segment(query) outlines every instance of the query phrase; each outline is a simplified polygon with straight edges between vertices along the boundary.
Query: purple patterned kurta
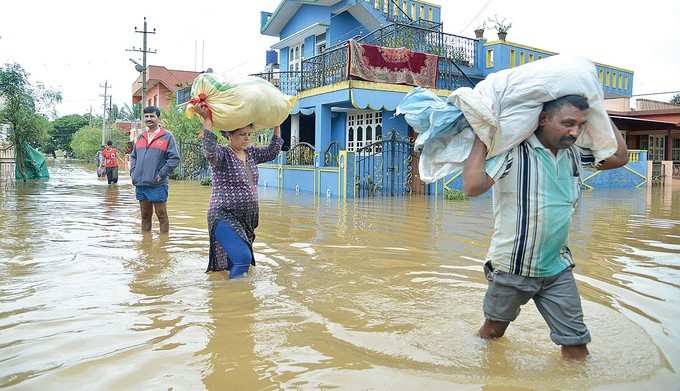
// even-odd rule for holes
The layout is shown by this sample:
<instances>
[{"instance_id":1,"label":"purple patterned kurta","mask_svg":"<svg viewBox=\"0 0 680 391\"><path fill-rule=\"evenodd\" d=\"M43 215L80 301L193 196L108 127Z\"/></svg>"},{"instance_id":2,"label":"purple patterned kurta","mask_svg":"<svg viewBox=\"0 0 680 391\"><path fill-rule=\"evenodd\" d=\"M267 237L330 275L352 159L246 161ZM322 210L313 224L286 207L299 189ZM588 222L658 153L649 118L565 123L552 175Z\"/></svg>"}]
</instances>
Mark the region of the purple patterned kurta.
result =
<instances>
[{"instance_id":1,"label":"purple patterned kurta","mask_svg":"<svg viewBox=\"0 0 680 391\"><path fill-rule=\"evenodd\" d=\"M258 175L257 164L273 160L279 153L283 144L283 138L273 136L268 147L260 147L250 146L246 148L246 159L245 163L239 159L231 148L224 146L218 145L215 134L204 129L203 148L204 155L211 165L212 169L212 194L209 205L208 214L208 221L210 233L210 258L207 271L219 271L228 269L227 255L214 236L214 229L218 221L222 220L226 223L248 244L252 251L252 244L255 238L254 230L258 225L259 214L257 189ZM254 265L254 257L251 263Z\"/></svg>"}]
</instances>

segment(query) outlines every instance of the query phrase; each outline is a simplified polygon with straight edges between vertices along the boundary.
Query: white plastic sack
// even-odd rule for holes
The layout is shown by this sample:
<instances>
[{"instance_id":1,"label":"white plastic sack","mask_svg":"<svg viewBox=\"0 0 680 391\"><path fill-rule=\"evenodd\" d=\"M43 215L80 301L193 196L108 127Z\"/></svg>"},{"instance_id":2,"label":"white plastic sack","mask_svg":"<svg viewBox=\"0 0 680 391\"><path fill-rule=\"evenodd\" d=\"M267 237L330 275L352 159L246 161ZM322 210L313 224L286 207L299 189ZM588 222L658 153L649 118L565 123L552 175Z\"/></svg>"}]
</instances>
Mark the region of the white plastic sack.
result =
<instances>
[{"instance_id":1,"label":"white plastic sack","mask_svg":"<svg viewBox=\"0 0 680 391\"><path fill-rule=\"evenodd\" d=\"M604 95L594 64L585 58L562 55L558 55L514 68L490 74L473 89L465 87L454 90L447 101L462 111L471 128L457 133L440 133L438 137L427 141L423 148L419 165L421 180L431 182L461 170L470 152L475 134L485 143L489 151L486 158L492 158L511 149L529 137L537 129L539 115L544 103L568 95L579 95L586 98L590 106L587 116L588 125L575 144L579 146L592 149L597 162L613 155L618 147L609 118L603 106Z\"/></svg>"},{"instance_id":2,"label":"white plastic sack","mask_svg":"<svg viewBox=\"0 0 680 391\"><path fill-rule=\"evenodd\" d=\"M291 109L297 101L297 97L292 97L284 94L277 88L262 78L251 76L238 77L233 75L225 75L219 76L212 73L205 73L200 75L194 80L191 91L192 98L187 105L186 114L190 119L194 113L194 105L203 102L207 104L211 114L214 127L221 130L232 131L253 124L255 129L270 128L280 125L287 117Z\"/></svg>"}]
</instances>

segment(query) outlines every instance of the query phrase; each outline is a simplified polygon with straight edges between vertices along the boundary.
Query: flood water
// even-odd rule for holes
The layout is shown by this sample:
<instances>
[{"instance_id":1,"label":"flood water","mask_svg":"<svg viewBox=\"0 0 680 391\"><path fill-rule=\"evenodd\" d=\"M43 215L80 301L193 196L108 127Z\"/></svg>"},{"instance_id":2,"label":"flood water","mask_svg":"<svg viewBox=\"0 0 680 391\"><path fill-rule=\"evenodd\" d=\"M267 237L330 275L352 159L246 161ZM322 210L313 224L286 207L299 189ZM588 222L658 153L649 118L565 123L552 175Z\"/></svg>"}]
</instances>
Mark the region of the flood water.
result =
<instances>
[{"instance_id":1,"label":"flood water","mask_svg":"<svg viewBox=\"0 0 680 391\"><path fill-rule=\"evenodd\" d=\"M129 177L122 176L117 187L96 179L93 168L79 163L58 161L50 167L51 180L0 189L0 387L19 389L173 389L177 390L328 389L450 390L575 389L680 389L680 189L588 191L572 225L571 244L587 324L592 334L591 355L585 363L564 362L536 308L530 302L502 339L486 343L473 335L483 320L481 305L486 285L481 269L492 227L491 198L487 196L468 201L447 201L422 198L366 200L340 204L337 200L260 188L261 221L255 246L257 266L247 279L228 281L222 273L205 274L208 254L206 211L210 189L194 183L171 182L169 206L171 235L160 237L156 220L151 236L139 232L139 212Z\"/></svg>"}]
</instances>

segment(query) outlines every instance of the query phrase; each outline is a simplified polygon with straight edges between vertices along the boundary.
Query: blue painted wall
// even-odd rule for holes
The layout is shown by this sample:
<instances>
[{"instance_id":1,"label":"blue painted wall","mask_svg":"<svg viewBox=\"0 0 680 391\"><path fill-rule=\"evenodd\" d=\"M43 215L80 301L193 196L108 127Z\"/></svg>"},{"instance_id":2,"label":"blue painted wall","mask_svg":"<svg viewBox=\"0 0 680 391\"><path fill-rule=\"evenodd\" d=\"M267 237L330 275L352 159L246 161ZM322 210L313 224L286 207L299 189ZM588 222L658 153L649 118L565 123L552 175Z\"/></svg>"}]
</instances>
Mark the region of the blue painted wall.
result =
<instances>
[{"instance_id":1,"label":"blue painted wall","mask_svg":"<svg viewBox=\"0 0 680 391\"><path fill-rule=\"evenodd\" d=\"M627 163L627 167L637 172L639 176L624 167L616 169L600 171L594 176L585 182L589 186L595 189L616 188L634 188L642 183L647 181L640 176L647 177L647 159L639 161ZM462 190L462 174L447 186L452 189ZM450 176L436 183L438 193L443 191L444 187L444 183L453 178ZM583 178L587 178L596 172L596 170L585 169Z\"/></svg>"},{"instance_id":2,"label":"blue painted wall","mask_svg":"<svg viewBox=\"0 0 680 391\"><path fill-rule=\"evenodd\" d=\"M395 118L395 111L383 111L383 115L382 120L383 125L382 130L383 138L386 137L387 133L393 130L393 129L397 131L399 135L403 138L408 138L408 125L404 119L403 115L397 116Z\"/></svg>"},{"instance_id":3,"label":"blue painted wall","mask_svg":"<svg viewBox=\"0 0 680 391\"><path fill-rule=\"evenodd\" d=\"M332 113L331 128L331 142L337 142L339 146L339 149L346 149L346 128L347 114L343 112Z\"/></svg>"},{"instance_id":4,"label":"blue painted wall","mask_svg":"<svg viewBox=\"0 0 680 391\"><path fill-rule=\"evenodd\" d=\"M634 188L642 183L646 182L646 180L624 168L618 168L618 169L602 171L585 182L585 183L595 189L602 188ZM647 161L631 162L627 164L627 167L646 177L647 175ZM588 170L588 176L589 175L595 172L594 170Z\"/></svg>"},{"instance_id":5,"label":"blue painted wall","mask_svg":"<svg viewBox=\"0 0 680 391\"><path fill-rule=\"evenodd\" d=\"M554 53L525 47L510 43L497 41L486 44L486 41L478 41L478 53L479 65L478 69L482 71L483 75L514 67L554 55ZM634 74L631 72L601 64L596 64L596 66L604 92L606 97L621 96L632 96L633 80ZM487 53L488 49L493 51L493 66L488 66Z\"/></svg>"},{"instance_id":6,"label":"blue painted wall","mask_svg":"<svg viewBox=\"0 0 680 391\"><path fill-rule=\"evenodd\" d=\"M260 167L259 168L258 186L275 187L279 187L278 170L274 168Z\"/></svg>"},{"instance_id":7,"label":"blue painted wall","mask_svg":"<svg viewBox=\"0 0 680 391\"><path fill-rule=\"evenodd\" d=\"M370 32L367 28L359 23L352 15L347 12L331 17L331 22L327 32L327 47L334 45L340 41L345 41L357 35L364 35Z\"/></svg>"},{"instance_id":8,"label":"blue painted wall","mask_svg":"<svg viewBox=\"0 0 680 391\"><path fill-rule=\"evenodd\" d=\"M279 50L279 57L280 61L279 65L280 67L280 71L288 71L289 61L289 49L290 48L286 47Z\"/></svg>"},{"instance_id":9,"label":"blue painted wall","mask_svg":"<svg viewBox=\"0 0 680 391\"><path fill-rule=\"evenodd\" d=\"M315 54L316 35L312 35L304 39L303 59L304 58L309 58L314 56Z\"/></svg>"},{"instance_id":10,"label":"blue painted wall","mask_svg":"<svg viewBox=\"0 0 680 391\"><path fill-rule=\"evenodd\" d=\"M318 187L320 197L327 197L330 195L331 198L337 198L339 194L338 181L338 173L334 172L327 172L321 171L318 176L319 184L319 189Z\"/></svg>"},{"instance_id":11,"label":"blue painted wall","mask_svg":"<svg viewBox=\"0 0 680 391\"><path fill-rule=\"evenodd\" d=\"M330 20L330 8L328 7L312 5L303 5L293 17L289 21L287 25L281 30L280 39L283 39L305 28L317 23L328 24Z\"/></svg>"}]
</instances>

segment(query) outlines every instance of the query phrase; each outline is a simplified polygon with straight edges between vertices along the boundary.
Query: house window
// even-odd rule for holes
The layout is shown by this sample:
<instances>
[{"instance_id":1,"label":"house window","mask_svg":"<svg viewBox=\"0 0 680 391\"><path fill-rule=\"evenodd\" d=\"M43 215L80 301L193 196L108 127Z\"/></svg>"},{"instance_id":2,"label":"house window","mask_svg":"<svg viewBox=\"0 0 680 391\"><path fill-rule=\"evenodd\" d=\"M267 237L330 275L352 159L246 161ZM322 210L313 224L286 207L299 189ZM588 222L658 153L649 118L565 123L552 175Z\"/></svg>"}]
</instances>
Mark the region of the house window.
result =
<instances>
[{"instance_id":1,"label":"house window","mask_svg":"<svg viewBox=\"0 0 680 391\"><path fill-rule=\"evenodd\" d=\"M494 53L493 49L487 49L486 54L486 67L489 68L490 68L494 66Z\"/></svg>"},{"instance_id":2,"label":"house window","mask_svg":"<svg viewBox=\"0 0 680 391\"><path fill-rule=\"evenodd\" d=\"M380 140L382 136L382 112L374 111L358 111L353 113L348 113L347 120L346 147L348 151L356 151L362 148Z\"/></svg>"},{"instance_id":3,"label":"house window","mask_svg":"<svg viewBox=\"0 0 680 391\"><path fill-rule=\"evenodd\" d=\"M525 54L523 51L521 53L520 51L519 62L520 65L525 64L526 61Z\"/></svg>"},{"instance_id":4,"label":"house window","mask_svg":"<svg viewBox=\"0 0 680 391\"><path fill-rule=\"evenodd\" d=\"M158 95L154 95L153 100L153 104L154 106L158 106Z\"/></svg>"},{"instance_id":5,"label":"house window","mask_svg":"<svg viewBox=\"0 0 680 391\"><path fill-rule=\"evenodd\" d=\"M622 87L626 90L628 90L628 77L626 77L628 76L624 77L623 83L624 87Z\"/></svg>"},{"instance_id":6,"label":"house window","mask_svg":"<svg viewBox=\"0 0 680 391\"><path fill-rule=\"evenodd\" d=\"M617 85L619 89L622 89L623 87L623 77L620 73L618 76L618 80Z\"/></svg>"},{"instance_id":7,"label":"house window","mask_svg":"<svg viewBox=\"0 0 680 391\"><path fill-rule=\"evenodd\" d=\"M648 159L654 161L663 161L665 157L665 135L648 135Z\"/></svg>"},{"instance_id":8,"label":"house window","mask_svg":"<svg viewBox=\"0 0 680 391\"><path fill-rule=\"evenodd\" d=\"M534 54L529 54L529 62L533 62L534 60Z\"/></svg>"},{"instance_id":9,"label":"house window","mask_svg":"<svg viewBox=\"0 0 680 391\"><path fill-rule=\"evenodd\" d=\"M599 79L601 84L604 84L604 71L602 70L600 70L598 71L599 75Z\"/></svg>"},{"instance_id":10,"label":"house window","mask_svg":"<svg viewBox=\"0 0 680 391\"><path fill-rule=\"evenodd\" d=\"M433 21L434 19L433 13L433 9L434 8L430 7L428 9L428 19L429 21Z\"/></svg>"},{"instance_id":11,"label":"house window","mask_svg":"<svg viewBox=\"0 0 680 391\"><path fill-rule=\"evenodd\" d=\"M425 7L426 6L422 5L421 4L420 9L419 19L425 19Z\"/></svg>"},{"instance_id":12,"label":"house window","mask_svg":"<svg viewBox=\"0 0 680 391\"><path fill-rule=\"evenodd\" d=\"M610 82L611 76L609 71L606 72L605 82L605 86L610 86Z\"/></svg>"},{"instance_id":13,"label":"house window","mask_svg":"<svg viewBox=\"0 0 680 391\"><path fill-rule=\"evenodd\" d=\"M676 162L680 161L680 138L674 138L672 142L672 160Z\"/></svg>"},{"instance_id":14,"label":"house window","mask_svg":"<svg viewBox=\"0 0 680 391\"><path fill-rule=\"evenodd\" d=\"M289 47L289 66L288 71L301 71L301 65L303 58L304 43L300 45Z\"/></svg>"},{"instance_id":15,"label":"house window","mask_svg":"<svg viewBox=\"0 0 680 391\"><path fill-rule=\"evenodd\" d=\"M511 49L510 52L510 61L509 65L511 68L515 66L516 66L516 53L515 49Z\"/></svg>"}]
</instances>

